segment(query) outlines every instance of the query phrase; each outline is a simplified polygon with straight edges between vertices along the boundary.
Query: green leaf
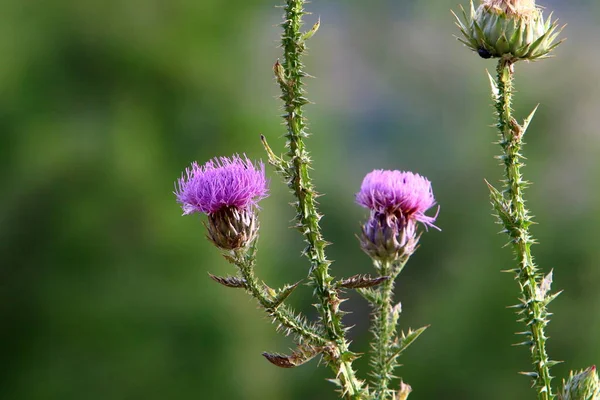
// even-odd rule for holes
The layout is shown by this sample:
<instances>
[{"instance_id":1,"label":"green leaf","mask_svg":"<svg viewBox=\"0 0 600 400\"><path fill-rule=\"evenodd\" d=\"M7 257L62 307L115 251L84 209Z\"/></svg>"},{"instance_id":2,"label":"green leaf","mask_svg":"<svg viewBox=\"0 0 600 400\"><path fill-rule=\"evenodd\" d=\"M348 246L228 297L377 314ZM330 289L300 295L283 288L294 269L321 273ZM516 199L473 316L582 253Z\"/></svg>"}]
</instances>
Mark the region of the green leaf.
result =
<instances>
[{"instance_id":1,"label":"green leaf","mask_svg":"<svg viewBox=\"0 0 600 400\"><path fill-rule=\"evenodd\" d=\"M407 333L402 332L402 335L398 343L394 347L394 351L390 357L388 358L388 362L392 360L397 357L411 345L429 326L428 325L413 331L409 328Z\"/></svg>"},{"instance_id":2,"label":"green leaf","mask_svg":"<svg viewBox=\"0 0 600 400\"><path fill-rule=\"evenodd\" d=\"M380 304L382 300L380 294L371 289L367 288L362 288L357 290L358 293L362 295L362 297L366 299L369 303L374 304Z\"/></svg>"},{"instance_id":3,"label":"green leaf","mask_svg":"<svg viewBox=\"0 0 600 400\"><path fill-rule=\"evenodd\" d=\"M523 135L526 131L538 108L539 106L539 104L535 106L535 107L529 115L524 119L523 124L521 128L522 129L522 133Z\"/></svg>"},{"instance_id":4,"label":"green leaf","mask_svg":"<svg viewBox=\"0 0 600 400\"><path fill-rule=\"evenodd\" d=\"M275 308L285 301L289 296L298 286L301 282L302 281L299 281L292 285L287 285L287 284L282 288L278 290L274 296L274 297L271 302L271 307Z\"/></svg>"},{"instance_id":5,"label":"green leaf","mask_svg":"<svg viewBox=\"0 0 600 400\"><path fill-rule=\"evenodd\" d=\"M560 291L546 297L543 303L545 304L543 305L547 305L550 303L555 299L561 294L563 293L563 290Z\"/></svg>"},{"instance_id":6,"label":"green leaf","mask_svg":"<svg viewBox=\"0 0 600 400\"><path fill-rule=\"evenodd\" d=\"M320 17L318 20L308 32L304 33L301 40L304 41L305 41L311 38L318 30L320 26Z\"/></svg>"},{"instance_id":7,"label":"green leaf","mask_svg":"<svg viewBox=\"0 0 600 400\"><path fill-rule=\"evenodd\" d=\"M496 101L499 95L499 90L497 84L495 80L486 68L486 72L488 76L491 88L493 100Z\"/></svg>"},{"instance_id":8,"label":"green leaf","mask_svg":"<svg viewBox=\"0 0 600 400\"><path fill-rule=\"evenodd\" d=\"M490 197L494 208L497 212L499 217L502 221L506 227L512 226L510 210L502 193L499 191L486 180L485 181L490 191Z\"/></svg>"}]
</instances>

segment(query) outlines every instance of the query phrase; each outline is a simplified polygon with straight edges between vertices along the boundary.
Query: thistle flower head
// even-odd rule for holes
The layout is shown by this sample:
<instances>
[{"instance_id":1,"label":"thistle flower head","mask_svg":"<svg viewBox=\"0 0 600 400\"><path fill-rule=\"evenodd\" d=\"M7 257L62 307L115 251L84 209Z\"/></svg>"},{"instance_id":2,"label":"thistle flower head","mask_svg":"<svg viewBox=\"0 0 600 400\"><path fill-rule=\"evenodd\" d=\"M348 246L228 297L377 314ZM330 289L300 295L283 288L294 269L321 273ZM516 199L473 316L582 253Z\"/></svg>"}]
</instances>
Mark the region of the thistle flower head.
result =
<instances>
[{"instance_id":1,"label":"thistle flower head","mask_svg":"<svg viewBox=\"0 0 600 400\"><path fill-rule=\"evenodd\" d=\"M185 215L197 212L208 214L208 238L218 247L225 250L233 250L247 246L256 238L259 226L255 208L260 200L266 197L268 191L264 168L264 164L255 165L246 157L242 158L236 155L231 158L222 157L213 159L201 166L194 162L191 166L178 181L175 193L178 201L181 205Z\"/></svg>"},{"instance_id":2,"label":"thistle flower head","mask_svg":"<svg viewBox=\"0 0 600 400\"><path fill-rule=\"evenodd\" d=\"M255 165L246 157L236 155L230 158L225 157L215 158L200 166L196 162L192 163L191 167L186 169L185 173L177 182L176 194L177 200L181 205L185 215L197 212L208 214L213 214L226 207L230 207L240 210L247 210L251 208L268 195L268 190L263 162Z\"/></svg>"},{"instance_id":3,"label":"thistle flower head","mask_svg":"<svg viewBox=\"0 0 600 400\"><path fill-rule=\"evenodd\" d=\"M503 12L508 15L512 15L518 18L528 18L534 15L537 9L537 7L534 0L484 0L483 3L487 8L491 8Z\"/></svg>"},{"instance_id":4,"label":"thistle flower head","mask_svg":"<svg viewBox=\"0 0 600 400\"><path fill-rule=\"evenodd\" d=\"M563 380L563 391L559 396L559 400L600 400L600 382L595 365L585 369L576 374L571 371L569 378L565 383Z\"/></svg>"},{"instance_id":5,"label":"thistle flower head","mask_svg":"<svg viewBox=\"0 0 600 400\"><path fill-rule=\"evenodd\" d=\"M545 20L541 9L535 4L535 0L484 0L476 10L472 2L469 16L463 8L463 20L455 15L458 26L464 38L458 38L461 42L479 54L482 58L503 57L507 58L513 62L520 60L534 60L546 57L560 42L555 41L561 30L551 16Z\"/></svg>"},{"instance_id":6,"label":"thistle flower head","mask_svg":"<svg viewBox=\"0 0 600 400\"><path fill-rule=\"evenodd\" d=\"M364 178L360 191L356 196L357 203L362 206L371 210L370 219L362 226L361 247L372 259L382 261L392 261L402 257L409 256L415 251L419 239L416 228L417 221L433 228L436 216L431 217L424 214L435 204L430 182L422 176L408 172L381 170L374 170Z\"/></svg>"},{"instance_id":7,"label":"thistle flower head","mask_svg":"<svg viewBox=\"0 0 600 400\"><path fill-rule=\"evenodd\" d=\"M374 170L365 176L360 189L356 196L356 203L374 212L390 216L400 216L405 219L418 221L427 226L433 226L436 217L425 216L425 212L436 204L433 194L430 181L420 175L409 172L405 172L394 170Z\"/></svg>"}]
</instances>

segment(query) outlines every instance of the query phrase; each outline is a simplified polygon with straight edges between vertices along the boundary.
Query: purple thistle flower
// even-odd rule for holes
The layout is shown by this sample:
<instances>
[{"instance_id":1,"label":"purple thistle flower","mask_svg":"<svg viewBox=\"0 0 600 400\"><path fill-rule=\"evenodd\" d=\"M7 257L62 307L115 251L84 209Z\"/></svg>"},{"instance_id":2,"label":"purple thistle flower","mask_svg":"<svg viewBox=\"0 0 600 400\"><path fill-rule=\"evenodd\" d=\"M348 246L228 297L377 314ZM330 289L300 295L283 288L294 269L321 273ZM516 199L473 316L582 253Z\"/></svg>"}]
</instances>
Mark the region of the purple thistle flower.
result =
<instances>
[{"instance_id":1,"label":"purple thistle flower","mask_svg":"<svg viewBox=\"0 0 600 400\"><path fill-rule=\"evenodd\" d=\"M426 178L414 173L388 170L374 170L365 176L361 186L361 190L356 195L356 202L360 205L371 210L369 220L362 226L361 247L371 258L380 262L392 262L399 259L408 257L416 250L420 235L417 234L416 223L421 222L427 227L433 227L439 229L433 224L438 214L432 217L425 215L426 211L436 204L432 191L431 184Z\"/></svg>"},{"instance_id":2,"label":"purple thistle flower","mask_svg":"<svg viewBox=\"0 0 600 400\"><path fill-rule=\"evenodd\" d=\"M374 170L365 176L360 191L356 195L356 202L363 207L368 208L375 213L399 217L403 219L421 222L426 226L437 228L433 224L438 214L432 217L425 215L426 211L436 204L432 190L430 181L420 175L409 172L405 172L394 170Z\"/></svg>"},{"instance_id":3,"label":"purple thistle flower","mask_svg":"<svg viewBox=\"0 0 600 400\"><path fill-rule=\"evenodd\" d=\"M254 164L245 156L234 155L231 159L226 157L215 158L200 167L195 161L186 171L178 181L175 193L178 201L181 205L185 215L197 212L211 215L226 207L248 212L252 207L257 206L258 201L268 196L268 187L263 163Z\"/></svg>"},{"instance_id":4,"label":"purple thistle flower","mask_svg":"<svg viewBox=\"0 0 600 400\"><path fill-rule=\"evenodd\" d=\"M268 195L268 190L263 163L254 164L245 156L234 155L230 158L225 157L215 158L200 166L195 162L186 170L184 175L177 181L175 193L177 200L181 205L185 215L197 212L208 214L208 222L206 226L208 230L208 239L221 249L226 250L236 250L246 247L256 239L259 227L256 211L257 203Z\"/></svg>"}]
</instances>

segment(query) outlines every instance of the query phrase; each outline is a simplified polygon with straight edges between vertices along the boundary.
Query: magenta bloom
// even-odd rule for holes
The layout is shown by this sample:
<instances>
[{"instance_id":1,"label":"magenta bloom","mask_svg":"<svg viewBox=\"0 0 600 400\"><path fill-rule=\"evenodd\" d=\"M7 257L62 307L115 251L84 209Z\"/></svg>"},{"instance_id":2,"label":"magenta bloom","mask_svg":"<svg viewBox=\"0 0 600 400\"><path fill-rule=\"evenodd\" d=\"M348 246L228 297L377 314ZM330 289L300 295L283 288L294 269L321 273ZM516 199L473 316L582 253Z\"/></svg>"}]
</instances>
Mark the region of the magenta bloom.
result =
<instances>
[{"instance_id":1,"label":"magenta bloom","mask_svg":"<svg viewBox=\"0 0 600 400\"><path fill-rule=\"evenodd\" d=\"M226 157L215 158L200 166L195 162L186 170L184 175L178 180L175 193L185 215L198 212L210 215L226 207L243 211L247 211L268 195L268 185L265 176L264 164L261 162L255 165L245 156L234 155L231 159Z\"/></svg>"},{"instance_id":2,"label":"magenta bloom","mask_svg":"<svg viewBox=\"0 0 600 400\"><path fill-rule=\"evenodd\" d=\"M430 181L420 175L409 172L403 172L395 170L374 170L365 176L360 191L356 195L356 202L360 205L371 210L375 213L400 216L404 219L418 221L427 226L435 227L433 223L438 215L432 217L425 215L426 211L436 204L433 194Z\"/></svg>"}]
</instances>

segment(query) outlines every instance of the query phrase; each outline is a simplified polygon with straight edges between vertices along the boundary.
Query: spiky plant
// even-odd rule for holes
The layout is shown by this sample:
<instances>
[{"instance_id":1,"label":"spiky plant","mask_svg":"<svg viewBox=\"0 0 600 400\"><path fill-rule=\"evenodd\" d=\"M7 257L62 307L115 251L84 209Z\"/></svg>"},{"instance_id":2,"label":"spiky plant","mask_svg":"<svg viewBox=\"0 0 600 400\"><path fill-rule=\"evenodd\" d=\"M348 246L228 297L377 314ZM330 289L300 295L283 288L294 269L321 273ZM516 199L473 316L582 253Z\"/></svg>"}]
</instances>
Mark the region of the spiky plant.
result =
<instances>
[{"instance_id":1,"label":"spiky plant","mask_svg":"<svg viewBox=\"0 0 600 400\"><path fill-rule=\"evenodd\" d=\"M549 358L546 349L547 336L545 331L550 315L546 307L559 293L551 294L552 272L544 276L534 262L531 252L531 246L536 243L529 229L532 223L531 215L525 204L524 192L528 184L521 173L524 166L522 150L524 143L523 138L534 114L535 109L520 125L513 116L512 104L514 91L513 86L515 63L524 60L535 60L546 57L560 42L555 41L560 31L550 15L545 21L542 11L533 0L485 0L476 10L472 2L469 16L463 9L464 21L456 16L457 24L463 36L460 41L483 58L499 58L495 77L489 76L497 119L496 125L499 135L498 143L503 151L498 158L504 168L503 189L499 190L488 183L492 203L503 230L508 236L517 261L517 266L507 271L514 273L520 292L519 304L513 306L526 330L517 334L523 338L518 344L529 348L533 371L521 373L532 378L533 385L540 400L550 400L554 398L550 368L558 362Z\"/></svg>"}]
</instances>

